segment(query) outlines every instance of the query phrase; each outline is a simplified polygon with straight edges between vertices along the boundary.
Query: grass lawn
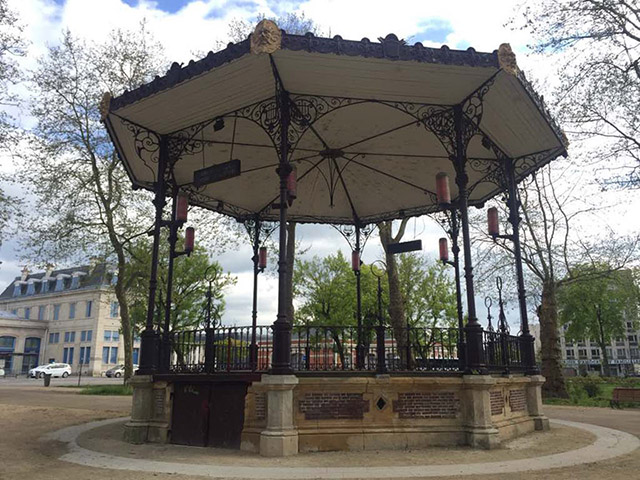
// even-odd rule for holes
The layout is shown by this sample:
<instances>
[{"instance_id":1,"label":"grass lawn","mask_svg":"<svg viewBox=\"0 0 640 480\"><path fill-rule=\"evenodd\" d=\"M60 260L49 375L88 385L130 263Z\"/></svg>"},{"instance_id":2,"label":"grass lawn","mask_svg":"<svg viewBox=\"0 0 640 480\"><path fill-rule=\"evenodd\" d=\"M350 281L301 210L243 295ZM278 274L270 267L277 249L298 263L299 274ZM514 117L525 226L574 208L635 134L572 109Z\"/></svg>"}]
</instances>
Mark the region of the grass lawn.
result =
<instances>
[{"instance_id":1,"label":"grass lawn","mask_svg":"<svg viewBox=\"0 0 640 480\"><path fill-rule=\"evenodd\" d=\"M617 379L609 378L605 379L595 378L587 378L575 377L566 380L567 388L570 398L566 399L558 398L544 398L543 403L551 405L563 405L597 407L610 407L610 403L614 388L619 387L631 387L640 388L640 380L634 379ZM589 387L585 385L597 385L591 389L592 396L588 394Z\"/></svg>"},{"instance_id":2,"label":"grass lawn","mask_svg":"<svg viewBox=\"0 0 640 480\"><path fill-rule=\"evenodd\" d=\"M131 386L127 385L90 385L82 388L78 393L84 395L132 395L133 390Z\"/></svg>"}]
</instances>

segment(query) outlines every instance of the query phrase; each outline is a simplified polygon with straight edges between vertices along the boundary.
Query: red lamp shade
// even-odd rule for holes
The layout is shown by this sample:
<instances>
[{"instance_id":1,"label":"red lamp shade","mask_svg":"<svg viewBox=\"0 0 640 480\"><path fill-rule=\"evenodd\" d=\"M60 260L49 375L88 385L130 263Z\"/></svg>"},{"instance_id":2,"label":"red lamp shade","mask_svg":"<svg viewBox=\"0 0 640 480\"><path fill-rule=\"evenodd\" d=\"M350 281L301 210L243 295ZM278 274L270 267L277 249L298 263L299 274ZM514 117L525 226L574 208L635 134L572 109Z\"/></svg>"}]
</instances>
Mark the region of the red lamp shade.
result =
<instances>
[{"instance_id":1,"label":"red lamp shade","mask_svg":"<svg viewBox=\"0 0 640 480\"><path fill-rule=\"evenodd\" d=\"M194 245L195 231L193 227L187 227L185 231L185 251L188 252L192 252L194 248Z\"/></svg>"},{"instance_id":2,"label":"red lamp shade","mask_svg":"<svg viewBox=\"0 0 640 480\"><path fill-rule=\"evenodd\" d=\"M352 253L351 261L352 265L352 269L355 273L360 271L360 256L359 252L354 250Z\"/></svg>"},{"instance_id":3,"label":"red lamp shade","mask_svg":"<svg viewBox=\"0 0 640 480\"><path fill-rule=\"evenodd\" d=\"M488 233L493 236L495 235L499 235L499 222L498 211L496 207L492 207L487 210L488 229Z\"/></svg>"},{"instance_id":4,"label":"red lamp shade","mask_svg":"<svg viewBox=\"0 0 640 480\"><path fill-rule=\"evenodd\" d=\"M187 215L189 202L188 201L188 196L184 194L179 194L176 199L176 209L175 220L179 221L183 221L183 222L187 220Z\"/></svg>"},{"instance_id":5,"label":"red lamp shade","mask_svg":"<svg viewBox=\"0 0 640 480\"><path fill-rule=\"evenodd\" d=\"M451 203L451 199L449 185L449 179L447 173L441 172L436 175L436 194L438 203L442 205Z\"/></svg>"},{"instance_id":6,"label":"red lamp shade","mask_svg":"<svg viewBox=\"0 0 640 480\"><path fill-rule=\"evenodd\" d=\"M258 262L258 266L261 270L262 269L266 268L267 264L267 248L265 247L260 247L259 249Z\"/></svg>"},{"instance_id":7,"label":"red lamp shade","mask_svg":"<svg viewBox=\"0 0 640 480\"><path fill-rule=\"evenodd\" d=\"M448 243L446 238L440 238L439 241L439 255L440 261L445 262L447 262L449 258L449 254Z\"/></svg>"},{"instance_id":8,"label":"red lamp shade","mask_svg":"<svg viewBox=\"0 0 640 480\"><path fill-rule=\"evenodd\" d=\"M291 200L297 198L297 174L296 167L292 165L292 169L287 178L287 188L288 196Z\"/></svg>"}]
</instances>

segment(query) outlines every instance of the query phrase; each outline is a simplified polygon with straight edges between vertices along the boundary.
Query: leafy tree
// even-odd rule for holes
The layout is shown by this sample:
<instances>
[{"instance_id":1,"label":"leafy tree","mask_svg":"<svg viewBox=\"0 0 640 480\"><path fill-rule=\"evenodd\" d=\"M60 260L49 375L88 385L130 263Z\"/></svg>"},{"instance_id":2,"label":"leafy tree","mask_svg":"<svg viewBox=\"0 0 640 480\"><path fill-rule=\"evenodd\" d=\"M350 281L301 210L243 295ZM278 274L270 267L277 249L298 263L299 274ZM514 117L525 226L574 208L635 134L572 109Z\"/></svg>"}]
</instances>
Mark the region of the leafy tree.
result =
<instances>
[{"instance_id":1,"label":"leafy tree","mask_svg":"<svg viewBox=\"0 0 640 480\"><path fill-rule=\"evenodd\" d=\"M404 309L409 325L416 326L453 328L457 327L457 310L455 284L443 264L430 262L425 256L413 253L399 255L398 268L398 276L403 299Z\"/></svg>"},{"instance_id":2,"label":"leafy tree","mask_svg":"<svg viewBox=\"0 0 640 480\"><path fill-rule=\"evenodd\" d=\"M604 264L596 265L588 264L575 267L571 272L573 277L582 276L585 280L566 284L559 291L558 299L561 323L568 327L565 334L566 338L576 341L588 339L595 339L600 349L604 376L609 374L609 359L607 353L607 347L615 337L625 336L627 320L636 323L640 298L640 291L633 271L625 270L613 272L611 266Z\"/></svg>"},{"instance_id":3,"label":"leafy tree","mask_svg":"<svg viewBox=\"0 0 640 480\"><path fill-rule=\"evenodd\" d=\"M612 169L614 183L635 188L640 187L640 113L637 107L640 103L640 4L635 0L544 0L539 2L525 2L520 10L525 21L521 28L530 32L535 40L533 48L537 53L550 54L558 60L557 77L557 88L553 96L563 124L574 138L580 140L598 139L589 143L585 154Z\"/></svg>"},{"instance_id":4,"label":"leafy tree","mask_svg":"<svg viewBox=\"0 0 640 480\"><path fill-rule=\"evenodd\" d=\"M575 178L573 184L562 186L552 166L547 166L521 183L519 189L522 222L520 228L523 264L527 275L526 281L530 305L539 304L542 374L547 378L542 391L548 397L568 397L562 371L558 326L558 291L565 286L625 268L638 256L638 239L623 237L608 229L596 215L601 207L592 205L583 197L579 197L575 193L581 184ZM502 240L495 242L485 233L487 221L479 215L474 221L478 262L478 282L493 291L496 274L505 277L505 290L515 292L512 243ZM595 235L593 230L581 231L579 224L587 218L599 225L604 236ZM586 261L594 265L606 264L610 270L596 268L588 269L574 269L574 264ZM505 223L502 230L509 230L506 221L508 214L503 205L495 203L502 211L501 217Z\"/></svg>"},{"instance_id":5,"label":"leafy tree","mask_svg":"<svg viewBox=\"0 0 640 480\"><path fill-rule=\"evenodd\" d=\"M196 246L190 256L182 256L175 259L174 264L172 303L170 322L170 330L185 330L202 328L205 324L205 313L209 281L212 286L212 323L220 321L225 308L224 295L226 289L236 283L236 278L225 272L216 261L211 261L204 248ZM131 260L127 268L127 290L130 301L132 322L138 329L142 329L146 321L149 286L149 273L151 266L151 248L148 240L142 238L134 242L129 252ZM160 284L166 284L167 274L167 265L169 249L167 244L163 243L160 250L158 277ZM156 303L158 313L156 317L160 329L164 329L164 315L166 303L160 291Z\"/></svg>"}]
</instances>

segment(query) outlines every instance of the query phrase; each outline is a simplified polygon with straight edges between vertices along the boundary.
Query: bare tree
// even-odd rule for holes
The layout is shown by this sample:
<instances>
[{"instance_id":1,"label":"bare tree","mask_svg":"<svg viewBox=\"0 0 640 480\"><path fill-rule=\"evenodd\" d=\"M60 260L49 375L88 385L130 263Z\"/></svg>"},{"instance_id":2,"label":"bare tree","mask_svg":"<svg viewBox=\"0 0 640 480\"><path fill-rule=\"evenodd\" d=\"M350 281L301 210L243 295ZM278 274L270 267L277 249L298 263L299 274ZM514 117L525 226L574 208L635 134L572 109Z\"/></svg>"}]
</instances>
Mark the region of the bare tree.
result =
<instances>
[{"instance_id":1,"label":"bare tree","mask_svg":"<svg viewBox=\"0 0 640 480\"><path fill-rule=\"evenodd\" d=\"M558 59L558 68L554 75L558 80L553 103L568 134L575 140L598 139L589 143L584 155L602 164L612 174L605 182L630 187L640 188L640 108L640 5L636 0L543 0L539 2L526 2L520 7L524 23L521 28L530 32L535 39L534 52L549 54Z\"/></svg>"},{"instance_id":2,"label":"bare tree","mask_svg":"<svg viewBox=\"0 0 640 480\"><path fill-rule=\"evenodd\" d=\"M589 203L584 192L584 185L581 181L565 182L563 189L552 166L547 166L522 183L519 188L522 220L520 231L523 263L526 268L529 296L539 307L542 373L547 379L542 391L549 397L566 397L567 393L562 373L558 326L558 291L565 285L588 279L594 275L602 275L625 268L637 255L638 239L621 237L605 226L599 216L605 208ZM500 240L495 242L487 235L478 232L478 226L485 222L476 220L475 244L478 257L478 280L480 284L491 281L491 286L497 274L514 279L512 247L511 242ZM574 269L575 264L593 264L606 263L610 269ZM593 231L592 225L598 225L602 236ZM502 219L506 220L509 216L503 211Z\"/></svg>"},{"instance_id":3,"label":"bare tree","mask_svg":"<svg viewBox=\"0 0 640 480\"><path fill-rule=\"evenodd\" d=\"M132 376L132 341L133 331L125 285L128 243L149 230L150 224L140 219L153 219L149 197L132 191L131 184L100 121L99 104L103 92L108 91L116 95L151 79L162 67L162 50L141 24L140 30L133 32L116 30L101 44L83 42L66 31L59 46L52 46L44 57L40 59L31 79L32 94L31 112L38 124L28 136L29 150L21 157L17 177L36 196L34 213L27 222L23 241L32 259L60 261L83 258L91 254L114 259L117 271L115 295L119 303L125 355L125 380Z\"/></svg>"}]
</instances>

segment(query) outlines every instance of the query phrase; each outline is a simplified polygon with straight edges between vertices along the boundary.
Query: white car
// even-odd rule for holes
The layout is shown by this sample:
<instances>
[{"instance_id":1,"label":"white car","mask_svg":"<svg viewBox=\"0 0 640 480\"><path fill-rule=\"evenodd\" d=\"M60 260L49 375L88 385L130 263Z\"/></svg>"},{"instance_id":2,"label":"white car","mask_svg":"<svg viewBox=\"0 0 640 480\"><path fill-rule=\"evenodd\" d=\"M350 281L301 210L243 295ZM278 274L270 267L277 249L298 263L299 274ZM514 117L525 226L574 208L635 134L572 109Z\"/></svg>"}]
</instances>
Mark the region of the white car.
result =
<instances>
[{"instance_id":1,"label":"white car","mask_svg":"<svg viewBox=\"0 0 640 480\"><path fill-rule=\"evenodd\" d=\"M46 374L50 374L54 377L60 377L65 378L69 376L72 372L70 365L65 363L50 363L52 364L38 366L30 370L28 376L34 378L42 378Z\"/></svg>"},{"instance_id":2,"label":"white car","mask_svg":"<svg viewBox=\"0 0 640 480\"><path fill-rule=\"evenodd\" d=\"M105 374L106 376L111 378L112 377L118 378L124 375L124 365L121 364L106 371ZM133 372L135 373L138 369L138 365L134 364L133 367Z\"/></svg>"}]
</instances>

